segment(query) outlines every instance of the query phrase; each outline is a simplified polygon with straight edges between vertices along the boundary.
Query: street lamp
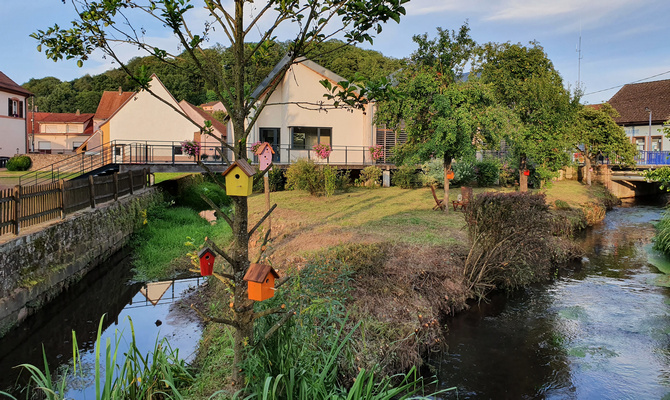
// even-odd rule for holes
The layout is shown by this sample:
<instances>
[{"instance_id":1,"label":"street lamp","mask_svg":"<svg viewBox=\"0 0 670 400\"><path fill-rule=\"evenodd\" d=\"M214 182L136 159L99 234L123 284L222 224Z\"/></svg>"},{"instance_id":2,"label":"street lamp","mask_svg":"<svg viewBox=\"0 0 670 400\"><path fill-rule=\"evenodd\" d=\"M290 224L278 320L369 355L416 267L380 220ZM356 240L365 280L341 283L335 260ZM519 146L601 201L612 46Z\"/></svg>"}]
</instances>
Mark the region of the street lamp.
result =
<instances>
[{"instance_id":1,"label":"street lamp","mask_svg":"<svg viewBox=\"0 0 670 400\"><path fill-rule=\"evenodd\" d=\"M651 141L652 121L652 112L650 108L646 106L645 111L649 113L649 123L648 142L648 146L647 150L650 151L651 151L652 147L651 146Z\"/></svg>"}]
</instances>

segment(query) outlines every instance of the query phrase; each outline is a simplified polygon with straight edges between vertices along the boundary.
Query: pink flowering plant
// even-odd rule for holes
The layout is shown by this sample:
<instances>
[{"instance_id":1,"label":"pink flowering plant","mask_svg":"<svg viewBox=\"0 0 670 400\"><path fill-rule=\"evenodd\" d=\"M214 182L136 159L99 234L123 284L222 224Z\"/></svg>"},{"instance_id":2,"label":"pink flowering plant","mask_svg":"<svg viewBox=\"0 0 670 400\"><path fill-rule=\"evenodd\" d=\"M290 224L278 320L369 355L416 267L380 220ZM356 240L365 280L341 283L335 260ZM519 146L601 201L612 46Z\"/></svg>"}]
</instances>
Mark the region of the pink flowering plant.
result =
<instances>
[{"instance_id":1,"label":"pink flowering plant","mask_svg":"<svg viewBox=\"0 0 670 400\"><path fill-rule=\"evenodd\" d=\"M332 151L332 149L330 145L326 144L317 144L313 146L313 149L318 157L321 159L327 159L330 155Z\"/></svg>"},{"instance_id":2,"label":"pink flowering plant","mask_svg":"<svg viewBox=\"0 0 670 400\"><path fill-rule=\"evenodd\" d=\"M200 145L198 142L192 141L183 141L185 142L181 142L182 152L190 157L194 157L197 158L197 157L200 153Z\"/></svg>"},{"instance_id":3,"label":"pink flowering plant","mask_svg":"<svg viewBox=\"0 0 670 400\"><path fill-rule=\"evenodd\" d=\"M369 149L372 159L376 161L383 158L385 154L384 147L381 145L375 145L377 146L373 146L369 147Z\"/></svg>"}]
</instances>

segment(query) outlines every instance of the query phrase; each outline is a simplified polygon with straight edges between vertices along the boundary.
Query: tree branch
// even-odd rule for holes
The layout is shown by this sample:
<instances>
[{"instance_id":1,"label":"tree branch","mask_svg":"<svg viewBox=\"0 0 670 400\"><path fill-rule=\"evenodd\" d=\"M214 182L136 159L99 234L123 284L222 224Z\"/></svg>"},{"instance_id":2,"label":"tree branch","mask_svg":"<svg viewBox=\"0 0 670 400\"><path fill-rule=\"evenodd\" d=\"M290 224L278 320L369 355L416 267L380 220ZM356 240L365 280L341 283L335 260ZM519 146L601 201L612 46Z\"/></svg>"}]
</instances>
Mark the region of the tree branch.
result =
<instances>
[{"instance_id":1,"label":"tree branch","mask_svg":"<svg viewBox=\"0 0 670 400\"><path fill-rule=\"evenodd\" d=\"M202 319L206 322L211 322L229 325L239 330L239 326L235 321L227 319L208 316L197 308L194 304L189 305L200 317Z\"/></svg>"},{"instance_id":2,"label":"tree branch","mask_svg":"<svg viewBox=\"0 0 670 400\"><path fill-rule=\"evenodd\" d=\"M265 310L254 314L253 319L255 320L269 315L287 312L285 310L285 305L283 304L279 307L277 307Z\"/></svg>"},{"instance_id":3,"label":"tree branch","mask_svg":"<svg viewBox=\"0 0 670 400\"><path fill-rule=\"evenodd\" d=\"M268 330L264 336L263 340L267 340L268 339L296 313L295 311L289 311L274 325ZM260 340L259 342L256 343L260 343Z\"/></svg>"},{"instance_id":4,"label":"tree branch","mask_svg":"<svg viewBox=\"0 0 670 400\"><path fill-rule=\"evenodd\" d=\"M248 233L249 237L253 234L258 227L269 217L272 212L277 206L276 202L256 224Z\"/></svg>"},{"instance_id":5,"label":"tree branch","mask_svg":"<svg viewBox=\"0 0 670 400\"><path fill-rule=\"evenodd\" d=\"M266 245L268 241L269 237L271 233L271 229L268 229L265 234L263 240L263 241L260 247L259 253L254 262L255 263L259 263L262 256L266 249Z\"/></svg>"},{"instance_id":6,"label":"tree branch","mask_svg":"<svg viewBox=\"0 0 670 400\"><path fill-rule=\"evenodd\" d=\"M224 251L221 249L213 242L208 238L205 238L205 243L217 253L221 255L228 263L234 266L235 264L234 260Z\"/></svg>"}]
</instances>

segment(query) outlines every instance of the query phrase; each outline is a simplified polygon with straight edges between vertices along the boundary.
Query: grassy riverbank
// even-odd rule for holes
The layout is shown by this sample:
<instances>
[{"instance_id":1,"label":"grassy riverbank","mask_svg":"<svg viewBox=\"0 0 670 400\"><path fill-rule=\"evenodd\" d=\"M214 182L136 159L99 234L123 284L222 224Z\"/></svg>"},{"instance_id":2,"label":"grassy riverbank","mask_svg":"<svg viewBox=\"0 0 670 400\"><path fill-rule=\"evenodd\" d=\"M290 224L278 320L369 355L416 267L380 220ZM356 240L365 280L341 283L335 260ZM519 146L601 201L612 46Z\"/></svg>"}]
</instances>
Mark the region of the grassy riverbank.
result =
<instances>
[{"instance_id":1,"label":"grassy riverbank","mask_svg":"<svg viewBox=\"0 0 670 400\"><path fill-rule=\"evenodd\" d=\"M272 202L279 204L272 217L272 240L266 253L267 260L283 275L294 276L300 285L290 285L278 291L275 300L256 305L263 308L270 307L272 302L281 301L299 310L321 310L317 315L300 313L296 324L285 329L303 328L305 315L311 315L308 321L344 328L344 335L351 332L339 366L341 376L351 380L358 370L375 370L379 376L388 376L421 364L423 353L441 349L443 332L439 322L444 316L462 310L473 295L463 275L463 263L469 249L465 219L462 212L451 212L447 215L432 210L434 202L429 188L406 190L397 188L375 189L355 188L350 192L328 197L314 197L302 192L291 191L272 193ZM198 360L199 374L189 396L204 399L214 391L227 387L232 359L229 333L225 327L212 325L205 331ZM579 204L602 203L600 189L586 187L576 182L555 183L546 193L548 203L579 216ZM214 316L225 307L227 297L217 281L201 301ZM265 209L264 195L252 195L249 200L251 225L261 217ZM308 340L295 330L291 336L301 338L300 346L313 346L327 353L332 345ZM267 367L280 361L269 357L266 351L251 359ZM253 375L263 372L273 374L289 373L289 369L251 369ZM257 254L259 235L251 240L251 258ZM200 243L188 227L184 232L173 234L194 237L193 243ZM225 244L228 240L223 229L216 241ZM347 288L333 299L332 288ZM284 348L294 348L296 341L280 344ZM319 288L306 295L309 284ZM333 308L323 304L337 304L337 313L333 314ZM169 247L164 240L158 240L159 246ZM187 248L171 245L186 254ZM475 194L488 190L476 188ZM339 319L335 323L331 318L336 314ZM452 191L455 200L458 191Z\"/></svg>"}]
</instances>

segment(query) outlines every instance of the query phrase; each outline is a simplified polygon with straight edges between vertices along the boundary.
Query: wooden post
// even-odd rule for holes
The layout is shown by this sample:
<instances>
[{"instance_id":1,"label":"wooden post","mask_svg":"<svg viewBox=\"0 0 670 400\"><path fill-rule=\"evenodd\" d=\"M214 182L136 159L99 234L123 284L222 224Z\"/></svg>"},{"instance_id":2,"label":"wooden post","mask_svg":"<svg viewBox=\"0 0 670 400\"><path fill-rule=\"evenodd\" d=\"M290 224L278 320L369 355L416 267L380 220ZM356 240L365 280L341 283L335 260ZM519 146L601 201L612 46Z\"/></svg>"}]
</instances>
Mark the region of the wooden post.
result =
<instances>
[{"instance_id":1,"label":"wooden post","mask_svg":"<svg viewBox=\"0 0 670 400\"><path fill-rule=\"evenodd\" d=\"M148 168L144 168L143 171L143 188L146 188L148 185L149 170Z\"/></svg>"},{"instance_id":2,"label":"wooden post","mask_svg":"<svg viewBox=\"0 0 670 400\"><path fill-rule=\"evenodd\" d=\"M118 173L116 171L113 175L114 193L114 201L117 201L118 199L119 187L118 177Z\"/></svg>"},{"instance_id":3,"label":"wooden post","mask_svg":"<svg viewBox=\"0 0 670 400\"><path fill-rule=\"evenodd\" d=\"M266 200L266 209L269 211L271 207L270 204L270 197L269 176L269 172L266 172L264 176L264 188ZM268 215L267 222L267 230L270 231L271 229L271 219L272 219L271 215Z\"/></svg>"},{"instance_id":4,"label":"wooden post","mask_svg":"<svg viewBox=\"0 0 670 400\"><path fill-rule=\"evenodd\" d=\"M95 184L94 179L92 175L89 175L89 186L90 204L91 208L95 208Z\"/></svg>"},{"instance_id":5,"label":"wooden post","mask_svg":"<svg viewBox=\"0 0 670 400\"><path fill-rule=\"evenodd\" d=\"M21 207L20 194L21 190L21 186L17 185L14 188L13 198L14 196L14 234L17 235L20 233L20 223Z\"/></svg>"},{"instance_id":6,"label":"wooden post","mask_svg":"<svg viewBox=\"0 0 670 400\"><path fill-rule=\"evenodd\" d=\"M66 214L65 211L65 205L64 198L65 200L64 191L64 179L60 179L59 182L59 198L61 213L61 218L64 219Z\"/></svg>"},{"instance_id":7,"label":"wooden post","mask_svg":"<svg viewBox=\"0 0 670 400\"><path fill-rule=\"evenodd\" d=\"M133 184L133 171L131 170L128 171L129 178L130 194L132 195L134 191Z\"/></svg>"}]
</instances>

